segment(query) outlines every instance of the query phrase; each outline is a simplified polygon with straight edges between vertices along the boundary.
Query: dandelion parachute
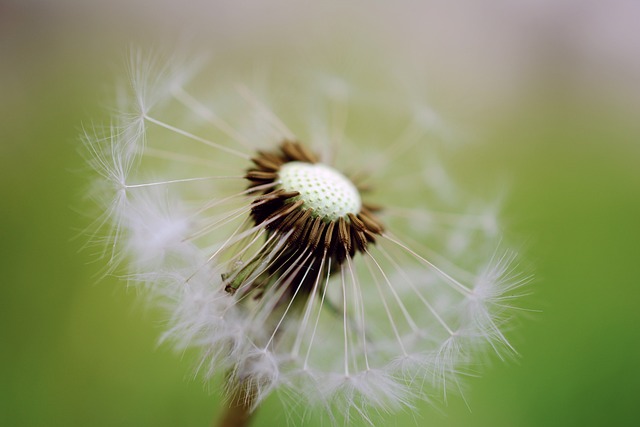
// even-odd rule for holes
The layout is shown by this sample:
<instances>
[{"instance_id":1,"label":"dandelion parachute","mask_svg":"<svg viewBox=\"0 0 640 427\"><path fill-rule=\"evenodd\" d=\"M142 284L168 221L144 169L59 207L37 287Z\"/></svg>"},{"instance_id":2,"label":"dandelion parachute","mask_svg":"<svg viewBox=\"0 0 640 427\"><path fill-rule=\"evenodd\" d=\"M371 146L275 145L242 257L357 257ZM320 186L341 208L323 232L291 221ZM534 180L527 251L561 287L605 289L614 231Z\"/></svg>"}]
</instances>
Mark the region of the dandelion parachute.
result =
<instances>
[{"instance_id":1,"label":"dandelion parachute","mask_svg":"<svg viewBox=\"0 0 640 427\"><path fill-rule=\"evenodd\" d=\"M131 55L129 79L119 94L111 126L104 132L86 131L85 144L98 178L92 192L105 213L97 219L95 236L106 237L110 271L120 269L146 289L149 297L166 310L169 321L162 338L180 349L195 347L203 354L198 369L206 379L219 372L227 374L230 395L239 395L252 410L275 389L293 393L310 407L339 408L370 421L371 414L409 406L419 399L434 399L477 361L477 354L491 347L502 355L513 351L503 332L518 289L529 280L515 269L515 254L500 248L493 205L461 213L470 198L451 181L438 159L438 150L448 142L423 120L416 105L404 98L398 84L388 73L352 69L341 77L308 64L291 69L277 64L261 85L238 84L240 72L184 66L183 61L151 59L137 52Z\"/></svg>"}]
</instances>

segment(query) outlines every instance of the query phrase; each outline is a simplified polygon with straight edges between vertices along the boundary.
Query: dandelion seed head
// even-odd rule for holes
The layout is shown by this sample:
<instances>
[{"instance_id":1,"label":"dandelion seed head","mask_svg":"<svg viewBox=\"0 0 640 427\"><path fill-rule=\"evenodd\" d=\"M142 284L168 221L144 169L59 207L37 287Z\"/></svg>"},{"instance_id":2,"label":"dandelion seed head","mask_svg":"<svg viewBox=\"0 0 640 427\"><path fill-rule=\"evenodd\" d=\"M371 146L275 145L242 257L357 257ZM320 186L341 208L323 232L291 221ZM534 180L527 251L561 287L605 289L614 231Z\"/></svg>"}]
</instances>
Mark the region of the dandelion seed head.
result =
<instances>
[{"instance_id":1,"label":"dandelion seed head","mask_svg":"<svg viewBox=\"0 0 640 427\"><path fill-rule=\"evenodd\" d=\"M490 240L499 230L495 213L430 210L432 205L451 207L463 194L429 142L432 128L445 122L430 106L417 116L412 102L407 101L406 115L388 112L378 97L393 93L393 79L359 79L359 75L332 77L317 70L295 71L290 79L283 70L260 84L274 87L279 96L270 100L246 85L217 78L198 80L197 67L181 67L179 61L161 66L158 56L147 61L137 52L130 61L131 77L107 138L87 134L85 141L100 183L111 192L101 200L105 213L96 228L110 227L110 264L120 263L128 276L140 282L154 303L167 310L167 327L161 339L173 343L176 349L198 348L202 356L196 370L208 379L222 372L228 379L227 390L254 408L275 390L295 395L310 407L339 408L345 417L357 416L373 424L372 414L393 411L457 386L459 377L483 348L495 348L500 354L510 346L503 332L513 303L510 293L528 281L517 273L514 254L495 251L499 244ZM379 134L405 126L395 138L374 141L370 127L380 126ZM371 125L349 129L348 118L361 115ZM316 104L306 112L300 107L311 98ZM391 86L378 90L381 81ZM403 99L393 99L395 109Z\"/></svg>"}]
</instances>

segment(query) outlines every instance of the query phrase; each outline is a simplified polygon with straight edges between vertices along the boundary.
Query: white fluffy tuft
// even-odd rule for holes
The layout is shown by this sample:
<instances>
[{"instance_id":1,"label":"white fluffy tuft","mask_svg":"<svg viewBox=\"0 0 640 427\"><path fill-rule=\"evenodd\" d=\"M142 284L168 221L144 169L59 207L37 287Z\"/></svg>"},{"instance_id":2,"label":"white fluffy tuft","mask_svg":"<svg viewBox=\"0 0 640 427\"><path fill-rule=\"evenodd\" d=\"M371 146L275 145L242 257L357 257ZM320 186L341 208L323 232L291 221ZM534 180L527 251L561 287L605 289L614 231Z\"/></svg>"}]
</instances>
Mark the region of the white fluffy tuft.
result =
<instances>
[{"instance_id":1,"label":"white fluffy tuft","mask_svg":"<svg viewBox=\"0 0 640 427\"><path fill-rule=\"evenodd\" d=\"M122 264L129 277L142 283L153 302L167 311L167 328L161 338L179 349L198 348L203 356L197 370L207 379L219 373L226 374L231 395L247 390L245 398L254 408L276 389L296 398L296 405L330 411L337 408L348 418L356 415L374 425L372 415L413 406L413 402L460 388L459 377L478 362L478 354L491 347L499 354L514 353L504 332L509 325L518 291L529 279L518 274L514 253L507 251L486 261L500 240L497 209L471 200L459 190L428 135L443 132L445 120L427 106L416 112L415 104L397 98L387 107L388 96L398 93L391 78L370 67L335 78L328 72L277 65L270 84L278 95L271 100L235 83L252 79L234 70L209 74L202 80L180 61L131 53L129 84L120 92L113 123L103 132L88 129L84 138L89 160L98 177L91 193L105 212L95 221L96 237L104 239L110 269ZM366 250L340 265L330 265L333 258L308 251L305 245L281 259L277 258L298 234L275 235L264 223L256 226L249 216L253 199L243 177L256 150L272 151L283 140L298 139L317 152L328 169L354 173L371 168L375 200L384 207L379 216L387 227ZM368 126L347 127L347 117L366 118ZM341 200L348 212L360 209L360 193L357 200ZM365 157L378 163L354 164ZM460 214L459 205L475 207ZM299 134L287 124L310 132ZM280 262L277 273L270 268ZM231 284L235 293L224 291Z\"/></svg>"}]
</instances>

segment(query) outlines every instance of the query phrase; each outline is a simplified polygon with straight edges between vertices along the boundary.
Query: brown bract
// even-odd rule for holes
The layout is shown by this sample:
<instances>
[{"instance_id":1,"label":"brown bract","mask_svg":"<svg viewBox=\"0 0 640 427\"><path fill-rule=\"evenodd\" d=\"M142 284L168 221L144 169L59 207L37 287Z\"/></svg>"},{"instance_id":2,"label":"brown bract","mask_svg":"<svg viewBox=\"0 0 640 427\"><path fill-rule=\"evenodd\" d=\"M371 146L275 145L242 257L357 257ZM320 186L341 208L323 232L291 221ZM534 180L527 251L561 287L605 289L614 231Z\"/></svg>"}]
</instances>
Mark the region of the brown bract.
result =
<instances>
[{"instance_id":1,"label":"brown bract","mask_svg":"<svg viewBox=\"0 0 640 427\"><path fill-rule=\"evenodd\" d=\"M254 164L246 173L245 178L250 182L249 189L256 189L250 215L256 226L263 225L270 235L277 234L285 239L277 254L270 254L272 261L267 273L272 277L279 276L278 271L286 271L290 260L300 258L304 255L302 266L311 268L318 272L329 264L334 269L344 263L347 257L353 258L357 252L366 252L368 245L376 242L376 236L383 232L384 228L374 212L380 209L364 202L358 214L350 213L335 220L316 215L313 209L304 206L304 201L299 198L300 193L279 188L279 171L284 164L290 162L303 162L313 164L318 163L318 157L299 142L284 141L277 150L270 152L259 151L257 156L251 159ZM227 292L234 292L239 287L231 282L226 285ZM302 288L310 291L313 283L302 283ZM318 275L312 274L314 280ZM303 267L300 271L308 271Z\"/></svg>"}]
</instances>

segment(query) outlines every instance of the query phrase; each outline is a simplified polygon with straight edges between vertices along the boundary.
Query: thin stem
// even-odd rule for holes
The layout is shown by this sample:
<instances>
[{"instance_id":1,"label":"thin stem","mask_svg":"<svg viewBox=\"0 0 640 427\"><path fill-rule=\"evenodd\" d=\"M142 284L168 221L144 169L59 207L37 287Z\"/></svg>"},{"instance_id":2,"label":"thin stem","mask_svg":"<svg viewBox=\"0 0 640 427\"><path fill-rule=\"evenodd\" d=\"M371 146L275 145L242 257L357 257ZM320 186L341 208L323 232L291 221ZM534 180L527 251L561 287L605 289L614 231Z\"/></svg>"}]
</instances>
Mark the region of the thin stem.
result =
<instances>
[{"instance_id":1,"label":"thin stem","mask_svg":"<svg viewBox=\"0 0 640 427\"><path fill-rule=\"evenodd\" d=\"M203 144L220 150L234 155L244 159L249 160L250 156L246 154L231 148L226 147L214 142L198 136L186 131L171 125L163 122L152 117L145 115L144 119L149 122L173 132L183 136L189 139L199 142Z\"/></svg>"},{"instance_id":2,"label":"thin stem","mask_svg":"<svg viewBox=\"0 0 640 427\"><path fill-rule=\"evenodd\" d=\"M244 427L249 425L255 412L253 407L255 398L255 391L250 389L249 385L235 387L228 402L228 406L222 416L215 425L219 427Z\"/></svg>"}]
</instances>

